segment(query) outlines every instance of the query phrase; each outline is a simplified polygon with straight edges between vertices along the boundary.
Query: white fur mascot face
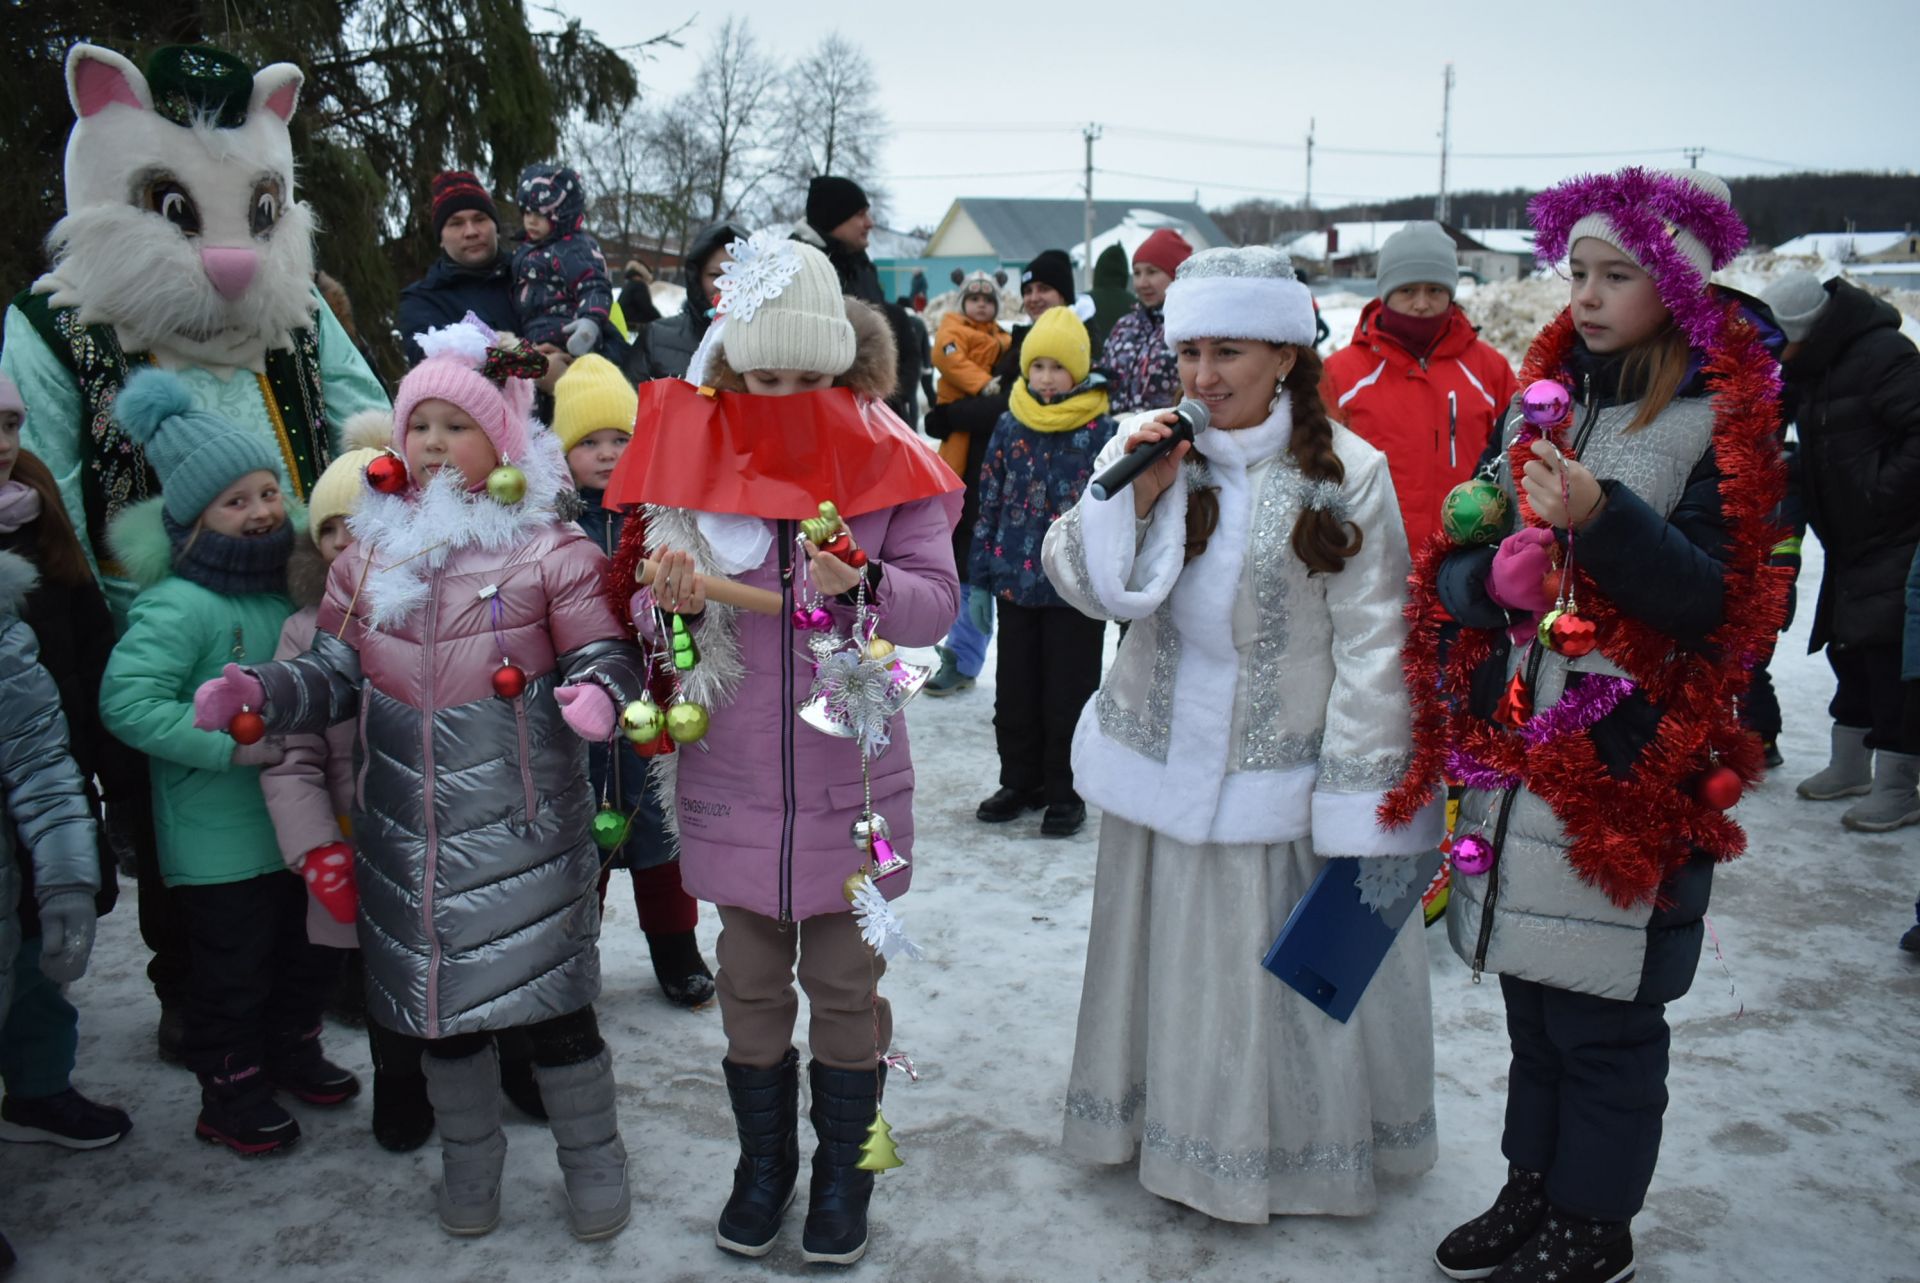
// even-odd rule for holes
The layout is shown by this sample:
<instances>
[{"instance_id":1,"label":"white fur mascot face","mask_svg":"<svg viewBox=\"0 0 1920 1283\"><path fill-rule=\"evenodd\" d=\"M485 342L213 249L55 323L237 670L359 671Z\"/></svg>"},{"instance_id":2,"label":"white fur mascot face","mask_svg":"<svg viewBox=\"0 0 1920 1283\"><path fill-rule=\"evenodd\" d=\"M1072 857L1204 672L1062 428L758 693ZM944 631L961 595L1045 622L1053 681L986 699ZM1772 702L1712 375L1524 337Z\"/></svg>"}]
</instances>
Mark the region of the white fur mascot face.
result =
<instances>
[{"instance_id":1,"label":"white fur mascot face","mask_svg":"<svg viewBox=\"0 0 1920 1283\"><path fill-rule=\"evenodd\" d=\"M304 77L291 64L274 64L249 77L232 57L206 48L163 50L149 66L156 83L114 51L82 43L70 51L65 67L69 98L77 117L64 159L67 212L47 238L55 266L34 285L55 306L75 306L83 323L113 325L124 350L156 352L174 361L258 368L267 347L290 347L293 330L313 323L312 213L294 198L292 146L288 127Z\"/></svg>"}]
</instances>

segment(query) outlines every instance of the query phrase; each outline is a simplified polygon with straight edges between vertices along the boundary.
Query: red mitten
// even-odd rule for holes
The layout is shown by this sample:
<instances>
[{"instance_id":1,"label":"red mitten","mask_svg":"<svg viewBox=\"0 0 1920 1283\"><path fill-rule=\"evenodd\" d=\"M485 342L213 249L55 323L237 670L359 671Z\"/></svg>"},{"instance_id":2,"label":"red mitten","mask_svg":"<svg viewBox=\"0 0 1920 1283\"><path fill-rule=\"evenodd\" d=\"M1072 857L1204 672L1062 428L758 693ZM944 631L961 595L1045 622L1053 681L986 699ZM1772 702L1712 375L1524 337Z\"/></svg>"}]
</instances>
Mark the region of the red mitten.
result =
<instances>
[{"instance_id":1,"label":"red mitten","mask_svg":"<svg viewBox=\"0 0 1920 1283\"><path fill-rule=\"evenodd\" d=\"M1545 579L1553 569L1554 536L1549 530L1527 526L1504 539L1495 554L1487 581L1488 593L1496 603L1509 609L1540 613L1550 609L1554 600L1546 588Z\"/></svg>"},{"instance_id":2,"label":"red mitten","mask_svg":"<svg viewBox=\"0 0 1920 1283\"><path fill-rule=\"evenodd\" d=\"M354 922L357 916L357 893L353 876L353 851L346 842L334 842L312 849L302 859L302 874L311 894L335 920L344 924Z\"/></svg>"}]
</instances>

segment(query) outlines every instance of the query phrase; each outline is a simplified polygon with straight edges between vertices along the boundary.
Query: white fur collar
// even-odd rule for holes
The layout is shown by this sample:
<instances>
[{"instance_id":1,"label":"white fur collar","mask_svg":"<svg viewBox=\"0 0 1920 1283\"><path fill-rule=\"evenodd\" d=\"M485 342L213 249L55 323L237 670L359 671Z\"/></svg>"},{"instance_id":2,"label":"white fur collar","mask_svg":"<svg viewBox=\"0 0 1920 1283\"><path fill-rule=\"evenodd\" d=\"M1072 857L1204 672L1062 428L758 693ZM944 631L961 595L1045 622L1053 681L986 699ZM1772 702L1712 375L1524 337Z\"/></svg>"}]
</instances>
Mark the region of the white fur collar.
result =
<instances>
[{"instance_id":1,"label":"white fur collar","mask_svg":"<svg viewBox=\"0 0 1920 1283\"><path fill-rule=\"evenodd\" d=\"M1289 445L1291 430L1291 396L1283 391L1266 420L1258 425L1242 429L1226 430L1210 427L1195 439L1195 450L1215 466L1248 468L1284 450Z\"/></svg>"},{"instance_id":2,"label":"white fur collar","mask_svg":"<svg viewBox=\"0 0 1920 1283\"><path fill-rule=\"evenodd\" d=\"M445 469L420 490L397 495L367 494L348 525L374 565L359 592L359 607L370 627L384 630L409 618L429 595L431 575L457 550L473 547L500 552L518 545L537 530L558 520L553 505L573 485L555 436L538 422L531 425L530 450L518 463L528 482L525 499L513 506L501 505L485 494L471 494L457 471Z\"/></svg>"}]
</instances>

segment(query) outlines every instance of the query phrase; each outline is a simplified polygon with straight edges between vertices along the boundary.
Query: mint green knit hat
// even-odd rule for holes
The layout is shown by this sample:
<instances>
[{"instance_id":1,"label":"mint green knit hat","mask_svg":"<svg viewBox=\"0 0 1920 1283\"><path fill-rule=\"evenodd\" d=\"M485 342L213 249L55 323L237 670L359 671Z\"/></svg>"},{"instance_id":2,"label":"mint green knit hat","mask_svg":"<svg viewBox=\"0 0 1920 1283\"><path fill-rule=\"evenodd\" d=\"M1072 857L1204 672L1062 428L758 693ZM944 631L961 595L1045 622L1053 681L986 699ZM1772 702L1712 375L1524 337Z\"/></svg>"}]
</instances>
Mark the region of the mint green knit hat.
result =
<instances>
[{"instance_id":1,"label":"mint green knit hat","mask_svg":"<svg viewBox=\"0 0 1920 1283\"><path fill-rule=\"evenodd\" d=\"M185 384L173 373L150 367L132 373L115 399L112 412L128 433L144 448L146 459L160 479L165 511L178 525L190 526L225 489L251 472L264 470L279 475L281 461L273 445L258 431L248 429L220 415L198 408Z\"/></svg>"}]
</instances>

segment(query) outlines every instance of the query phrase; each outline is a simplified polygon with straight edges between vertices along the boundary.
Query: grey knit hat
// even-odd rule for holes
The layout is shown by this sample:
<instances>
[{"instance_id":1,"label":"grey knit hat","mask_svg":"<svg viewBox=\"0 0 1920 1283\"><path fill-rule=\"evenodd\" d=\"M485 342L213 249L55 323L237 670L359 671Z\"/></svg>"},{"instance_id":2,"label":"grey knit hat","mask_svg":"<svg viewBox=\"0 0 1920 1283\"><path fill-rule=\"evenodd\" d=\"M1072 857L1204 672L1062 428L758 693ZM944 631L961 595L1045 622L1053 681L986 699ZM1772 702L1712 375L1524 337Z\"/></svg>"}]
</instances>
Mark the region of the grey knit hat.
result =
<instances>
[{"instance_id":1,"label":"grey knit hat","mask_svg":"<svg viewBox=\"0 0 1920 1283\"><path fill-rule=\"evenodd\" d=\"M1789 342L1798 342L1807 338L1832 296L1826 286L1811 271L1797 270L1788 273L1769 284L1759 297L1771 311L1782 332Z\"/></svg>"},{"instance_id":2,"label":"grey knit hat","mask_svg":"<svg viewBox=\"0 0 1920 1283\"><path fill-rule=\"evenodd\" d=\"M1384 301L1394 290L1413 284L1430 283L1439 285L1451 295L1457 291L1458 261L1454 241L1437 222L1421 221L1409 223L1386 239L1379 250L1377 270L1377 297Z\"/></svg>"},{"instance_id":3,"label":"grey knit hat","mask_svg":"<svg viewBox=\"0 0 1920 1283\"><path fill-rule=\"evenodd\" d=\"M281 461L275 447L256 432L197 406L185 384L173 373L150 367L133 372L113 401L113 414L136 442L143 446L146 458L161 481L164 512L181 526L191 526L224 490L251 472L264 471L279 475Z\"/></svg>"}]
</instances>

